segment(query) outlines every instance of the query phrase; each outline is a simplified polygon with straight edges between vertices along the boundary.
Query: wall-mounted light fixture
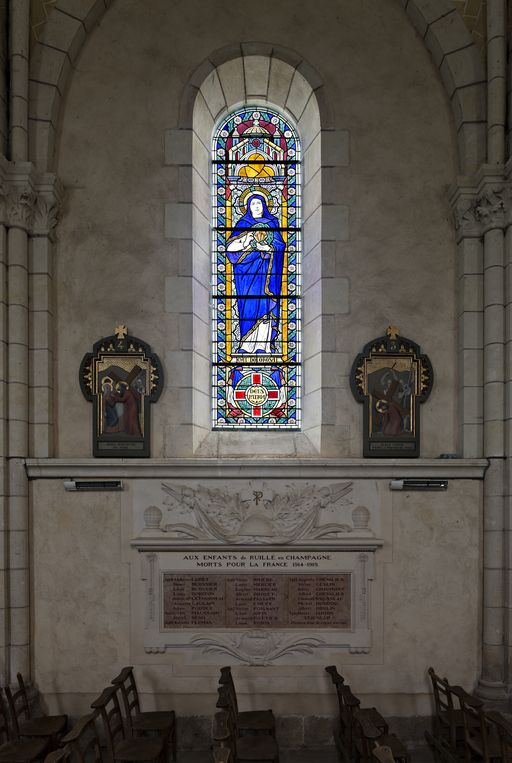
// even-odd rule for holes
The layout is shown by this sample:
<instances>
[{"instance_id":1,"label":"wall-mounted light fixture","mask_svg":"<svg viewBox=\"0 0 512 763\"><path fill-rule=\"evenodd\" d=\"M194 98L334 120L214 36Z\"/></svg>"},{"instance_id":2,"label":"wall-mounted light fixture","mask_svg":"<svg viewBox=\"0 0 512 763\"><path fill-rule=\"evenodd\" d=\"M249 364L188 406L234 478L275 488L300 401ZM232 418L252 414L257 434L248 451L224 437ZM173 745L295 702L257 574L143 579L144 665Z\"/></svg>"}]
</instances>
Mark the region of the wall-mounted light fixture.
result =
<instances>
[{"instance_id":1,"label":"wall-mounted light fixture","mask_svg":"<svg viewBox=\"0 0 512 763\"><path fill-rule=\"evenodd\" d=\"M447 490L448 486L448 480L444 479L420 478L417 479L411 478L409 479L396 479L391 481L389 485L390 490L411 491L434 491Z\"/></svg>"},{"instance_id":2,"label":"wall-mounted light fixture","mask_svg":"<svg viewBox=\"0 0 512 763\"><path fill-rule=\"evenodd\" d=\"M119 491L123 490L123 484L121 480L88 480L86 481L69 479L71 480L64 480L63 484L66 491L72 491L74 492L79 491L83 492L102 491Z\"/></svg>"}]
</instances>

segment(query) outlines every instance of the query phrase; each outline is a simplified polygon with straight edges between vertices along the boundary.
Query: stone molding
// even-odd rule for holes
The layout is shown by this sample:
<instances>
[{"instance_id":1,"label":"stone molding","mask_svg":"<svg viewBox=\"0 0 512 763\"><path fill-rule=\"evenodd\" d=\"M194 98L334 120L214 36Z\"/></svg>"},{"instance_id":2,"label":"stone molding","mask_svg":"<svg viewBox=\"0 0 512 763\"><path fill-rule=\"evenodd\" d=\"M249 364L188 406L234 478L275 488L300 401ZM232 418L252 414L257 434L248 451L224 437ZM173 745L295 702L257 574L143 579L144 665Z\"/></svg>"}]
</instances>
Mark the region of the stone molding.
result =
<instances>
[{"instance_id":1,"label":"stone molding","mask_svg":"<svg viewBox=\"0 0 512 763\"><path fill-rule=\"evenodd\" d=\"M3 160L0 164L0 223L8 227L17 227L34 236L51 236L57 224L59 211L64 195L63 187L54 173L37 173L32 162L10 162Z\"/></svg>"},{"instance_id":2,"label":"stone molding","mask_svg":"<svg viewBox=\"0 0 512 763\"><path fill-rule=\"evenodd\" d=\"M483 479L488 465L488 459L381 459L375 460L359 458L349 459L264 458L254 459L227 459L205 458L179 459L76 459L32 459L25 459L25 466L29 479L116 478L155 478L162 479L185 478L230 478L262 479L267 478L327 478L332 480L366 478L380 479L426 477L450 479Z\"/></svg>"}]
</instances>

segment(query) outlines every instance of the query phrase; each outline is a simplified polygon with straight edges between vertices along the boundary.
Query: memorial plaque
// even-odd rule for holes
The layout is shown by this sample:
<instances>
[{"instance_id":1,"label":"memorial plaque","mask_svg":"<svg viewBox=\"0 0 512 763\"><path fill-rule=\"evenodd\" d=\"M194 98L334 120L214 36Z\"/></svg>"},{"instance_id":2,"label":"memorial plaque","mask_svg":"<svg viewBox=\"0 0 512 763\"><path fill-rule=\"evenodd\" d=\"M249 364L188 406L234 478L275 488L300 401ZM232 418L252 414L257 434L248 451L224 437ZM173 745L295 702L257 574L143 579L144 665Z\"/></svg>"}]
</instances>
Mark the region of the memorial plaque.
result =
<instances>
[{"instance_id":1,"label":"memorial plaque","mask_svg":"<svg viewBox=\"0 0 512 763\"><path fill-rule=\"evenodd\" d=\"M164 572L163 577L163 629L190 628L251 628L326 628L351 629L351 574L242 574L235 576L227 574L179 574Z\"/></svg>"}]
</instances>

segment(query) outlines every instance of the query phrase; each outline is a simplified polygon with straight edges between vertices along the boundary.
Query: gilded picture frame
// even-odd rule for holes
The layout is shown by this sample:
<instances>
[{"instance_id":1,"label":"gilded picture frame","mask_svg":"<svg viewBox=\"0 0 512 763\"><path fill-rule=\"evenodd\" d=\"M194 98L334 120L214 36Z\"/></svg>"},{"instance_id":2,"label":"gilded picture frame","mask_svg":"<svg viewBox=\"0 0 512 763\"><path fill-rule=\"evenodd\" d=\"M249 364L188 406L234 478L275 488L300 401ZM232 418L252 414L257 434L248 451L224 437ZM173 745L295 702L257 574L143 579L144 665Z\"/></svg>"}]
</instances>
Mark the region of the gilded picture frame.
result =
<instances>
[{"instance_id":1,"label":"gilded picture frame","mask_svg":"<svg viewBox=\"0 0 512 763\"><path fill-rule=\"evenodd\" d=\"M125 326L117 326L114 334L100 340L94 344L93 351L85 355L80 366L79 376L81 389L86 399L93 404L93 456L98 457L142 458L150 456L150 404L157 401L162 391L163 375L160 360L147 343L129 334Z\"/></svg>"}]
</instances>

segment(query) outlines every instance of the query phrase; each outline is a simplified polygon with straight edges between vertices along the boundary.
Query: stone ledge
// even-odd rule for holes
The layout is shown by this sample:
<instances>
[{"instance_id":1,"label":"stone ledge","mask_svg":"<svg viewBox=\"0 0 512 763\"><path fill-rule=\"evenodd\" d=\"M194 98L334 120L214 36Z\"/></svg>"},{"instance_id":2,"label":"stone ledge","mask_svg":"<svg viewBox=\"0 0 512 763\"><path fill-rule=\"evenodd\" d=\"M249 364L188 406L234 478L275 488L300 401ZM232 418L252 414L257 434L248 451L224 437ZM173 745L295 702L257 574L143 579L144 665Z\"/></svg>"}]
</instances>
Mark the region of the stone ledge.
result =
<instances>
[{"instance_id":1,"label":"stone ledge","mask_svg":"<svg viewBox=\"0 0 512 763\"><path fill-rule=\"evenodd\" d=\"M260 457L256 459L240 458L143 459L43 458L25 459L25 466L29 479L118 478L166 478L281 479L285 478L306 479L356 479L369 478L374 479L419 478L468 479L482 480L488 465L487 459L340 459Z\"/></svg>"}]
</instances>

